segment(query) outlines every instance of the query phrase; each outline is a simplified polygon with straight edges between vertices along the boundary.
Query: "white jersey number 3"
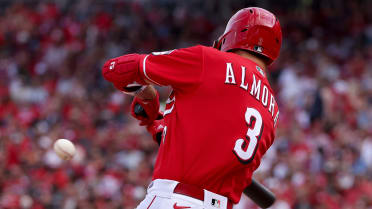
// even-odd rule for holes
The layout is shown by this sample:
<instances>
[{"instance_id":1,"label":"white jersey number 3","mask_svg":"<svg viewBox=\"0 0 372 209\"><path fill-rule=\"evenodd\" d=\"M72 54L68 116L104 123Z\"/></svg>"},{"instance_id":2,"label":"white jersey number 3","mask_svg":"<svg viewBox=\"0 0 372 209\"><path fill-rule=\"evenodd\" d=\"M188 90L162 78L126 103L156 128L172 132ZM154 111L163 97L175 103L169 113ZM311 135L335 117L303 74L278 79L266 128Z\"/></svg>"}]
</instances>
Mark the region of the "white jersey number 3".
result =
<instances>
[{"instance_id":1,"label":"white jersey number 3","mask_svg":"<svg viewBox=\"0 0 372 209\"><path fill-rule=\"evenodd\" d=\"M236 140L234 149L233 150L234 154L238 157L239 161L245 164L251 162L253 159L255 155L256 151L258 147L258 143L262 134L263 128L263 123L261 115L255 108L247 108L245 115L245 120L248 126L248 130L246 135L246 139L244 139L240 138ZM255 122L253 127L253 124L254 120Z\"/></svg>"}]
</instances>

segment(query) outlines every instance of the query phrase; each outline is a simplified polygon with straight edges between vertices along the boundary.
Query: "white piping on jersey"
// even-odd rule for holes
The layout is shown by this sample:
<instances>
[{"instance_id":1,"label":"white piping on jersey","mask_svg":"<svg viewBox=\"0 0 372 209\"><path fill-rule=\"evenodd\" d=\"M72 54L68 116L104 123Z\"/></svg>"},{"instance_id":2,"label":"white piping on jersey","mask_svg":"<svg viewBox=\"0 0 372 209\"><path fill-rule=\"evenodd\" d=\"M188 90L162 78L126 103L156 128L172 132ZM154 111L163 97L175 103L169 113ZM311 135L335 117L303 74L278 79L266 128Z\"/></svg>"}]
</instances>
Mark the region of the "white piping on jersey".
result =
<instances>
[{"instance_id":1,"label":"white piping on jersey","mask_svg":"<svg viewBox=\"0 0 372 209\"><path fill-rule=\"evenodd\" d=\"M168 98L166 102L166 104L170 104L171 102L175 101L175 97L174 95L172 99L170 99Z\"/></svg>"},{"instance_id":2,"label":"white piping on jersey","mask_svg":"<svg viewBox=\"0 0 372 209\"><path fill-rule=\"evenodd\" d=\"M174 107L174 103L171 108L164 111L163 117L168 114L171 113Z\"/></svg>"},{"instance_id":3,"label":"white piping on jersey","mask_svg":"<svg viewBox=\"0 0 372 209\"><path fill-rule=\"evenodd\" d=\"M170 99L168 98L166 102L166 104L171 104L169 103L174 102L170 109L168 109L164 110L163 117L168 114L171 113L174 107L175 103L175 96L172 97L174 98Z\"/></svg>"},{"instance_id":4,"label":"white piping on jersey","mask_svg":"<svg viewBox=\"0 0 372 209\"><path fill-rule=\"evenodd\" d=\"M149 55L150 54L146 55L143 61L143 72L146 78L153 83L155 83L157 85L164 86L162 85L157 82L153 80L147 75L146 70L146 62L147 58Z\"/></svg>"}]
</instances>

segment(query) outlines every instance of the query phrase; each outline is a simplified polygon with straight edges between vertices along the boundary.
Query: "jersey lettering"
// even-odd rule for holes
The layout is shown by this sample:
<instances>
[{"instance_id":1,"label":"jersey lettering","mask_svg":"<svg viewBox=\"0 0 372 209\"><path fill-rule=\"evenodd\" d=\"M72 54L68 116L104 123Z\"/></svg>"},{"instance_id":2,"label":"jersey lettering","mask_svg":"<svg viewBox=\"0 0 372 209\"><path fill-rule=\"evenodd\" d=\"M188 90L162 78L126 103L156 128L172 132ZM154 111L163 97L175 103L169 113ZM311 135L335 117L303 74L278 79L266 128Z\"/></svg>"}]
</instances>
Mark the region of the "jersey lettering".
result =
<instances>
[{"instance_id":1,"label":"jersey lettering","mask_svg":"<svg viewBox=\"0 0 372 209\"><path fill-rule=\"evenodd\" d=\"M258 82L256 85L256 78L254 74L253 75L253 82L251 88L250 94L253 96L256 95L256 99L259 100L260 100L260 92L261 80L258 80Z\"/></svg>"},{"instance_id":2,"label":"jersey lettering","mask_svg":"<svg viewBox=\"0 0 372 209\"><path fill-rule=\"evenodd\" d=\"M279 117L279 110L278 110L274 120L274 126L276 126L277 121Z\"/></svg>"},{"instance_id":3,"label":"jersey lettering","mask_svg":"<svg viewBox=\"0 0 372 209\"><path fill-rule=\"evenodd\" d=\"M243 83L245 82L246 68L243 66L241 66L242 72L241 83L240 87L247 91L248 89L248 83L246 84Z\"/></svg>"},{"instance_id":4,"label":"jersey lettering","mask_svg":"<svg viewBox=\"0 0 372 209\"><path fill-rule=\"evenodd\" d=\"M270 114L271 112L272 117L274 117L274 113L275 103L274 97L275 96L271 95L269 109Z\"/></svg>"},{"instance_id":5,"label":"jersey lettering","mask_svg":"<svg viewBox=\"0 0 372 209\"><path fill-rule=\"evenodd\" d=\"M262 134L263 128L263 123L261 115L255 108L247 108L245 115L245 120L248 126L248 130L246 135L246 139L244 139L240 138L236 140L234 149L233 150L234 154L238 157L239 161L245 164L251 162L253 159L258 147L258 143ZM255 122L253 127L253 124L254 120Z\"/></svg>"},{"instance_id":6,"label":"jersey lettering","mask_svg":"<svg viewBox=\"0 0 372 209\"><path fill-rule=\"evenodd\" d=\"M228 84L236 84L235 80L234 71L233 73L232 63L226 63L227 67L226 65L226 76L225 83Z\"/></svg>"},{"instance_id":7,"label":"jersey lettering","mask_svg":"<svg viewBox=\"0 0 372 209\"><path fill-rule=\"evenodd\" d=\"M262 94L262 98L261 100L263 105L266 107L268 102L268 89L266 85L263 86Z\"/></svg>"},{"instance_id":8,"label":"jersey lettering","mask_svg":"<svg viewBox=\"0 0 372 209\"><path fill-rule=\"evenodd\" d=\"M247 74L247 69L245 66L241 66L241 78L239 87L247 92L264 106L268 111L271 115L274 123L278 120L278 111L280 110L275 110L276 103L275 99L273 95L269 90L268 86L263 81L262 83L262 78L258 77L252 73L251 79L247 79L249 74ZM235 77L236 73L234 67L233 69L232 63L226 63L226 68L225 83L230 85L237 86ZM256 65L256 69L260 72L263 70Z\"/></svg>"}]
</instances>

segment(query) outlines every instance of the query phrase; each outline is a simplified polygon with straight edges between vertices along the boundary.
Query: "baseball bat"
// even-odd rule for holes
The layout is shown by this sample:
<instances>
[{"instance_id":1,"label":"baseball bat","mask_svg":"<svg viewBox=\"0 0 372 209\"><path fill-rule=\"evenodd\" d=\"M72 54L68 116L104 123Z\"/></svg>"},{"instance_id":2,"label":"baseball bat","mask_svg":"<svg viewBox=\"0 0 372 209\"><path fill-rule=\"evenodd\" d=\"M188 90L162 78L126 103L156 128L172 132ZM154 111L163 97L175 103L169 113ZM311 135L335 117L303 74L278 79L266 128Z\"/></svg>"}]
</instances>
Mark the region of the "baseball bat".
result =
<instances>
[{"instance_id":1,"label":"baseball bat","mask_svg":"<svg viewBox=\"0 0 372 209\"><path fill-rule=\"evenodd\" d=\"M260 207L263 208L267 208L271 207L274 203L276 199L276 198L275 194L263 185L254 179L252 177L252 181L250 185L244 190L244 194L248 196L252 201Z\"/></svg>"},{"instance_id":2,"label":"baseball bat","mask_svg":"<svg viewBox=\"0 0 372 209\"><path fill-rule=\"evenodd\" d=\"M252 178L252 181L250 185L244 190L244 194L246 195L261 208L266 208L271 207L274 203L276 199L276 195L263 185ZM143 117L147 117L147 115L142 106L138 104L137 103L134 107L134 111L136 115L139 115Z\"/></svg>"}]
</instances>

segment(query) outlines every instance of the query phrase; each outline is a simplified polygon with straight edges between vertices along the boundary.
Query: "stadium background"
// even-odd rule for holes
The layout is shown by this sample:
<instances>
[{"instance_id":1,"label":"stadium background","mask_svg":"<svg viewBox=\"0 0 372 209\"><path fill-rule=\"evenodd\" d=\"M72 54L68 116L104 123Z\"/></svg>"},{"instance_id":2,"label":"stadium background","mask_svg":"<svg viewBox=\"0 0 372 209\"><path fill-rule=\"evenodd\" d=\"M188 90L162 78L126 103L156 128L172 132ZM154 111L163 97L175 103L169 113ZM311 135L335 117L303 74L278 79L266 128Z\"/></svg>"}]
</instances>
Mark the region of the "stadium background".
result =
<instances>
[{"instance_id":1,"label":"stadium background","mask_svg":"<svg viewBox=\"0 0 372 209\"><path fill-rule=\"evenodd\" d=\"M372 1L363 0L294 0L252 1L232 0L228 1L208 0L120 0L96 1L92 0L22 1L0 0L0 208L9 209L27 208L38 209L60 208L65 209L103 209L134 208L144 196L146 186L151 179L151 171L156 155L157 147L148 134L128 114L131 98L115 90L99 73L105 59L131 52L146 53L200 44L209 45L222 33L229 17L239 9L248 6L260 6L270 10L278 16L283 29L284 40L280 58L272 67L273 86L276 92L281 112L276 141L255 176L277 194L278 200L273 209L372 209L372 43ZM63 163L50 148L56 138L68 138L78 145L78 154L71 163ZM244 199L239 208L255 208L249 200ZM169 89L161 88L161 101L166 99Z\"/></svg>"}]
</instances>

